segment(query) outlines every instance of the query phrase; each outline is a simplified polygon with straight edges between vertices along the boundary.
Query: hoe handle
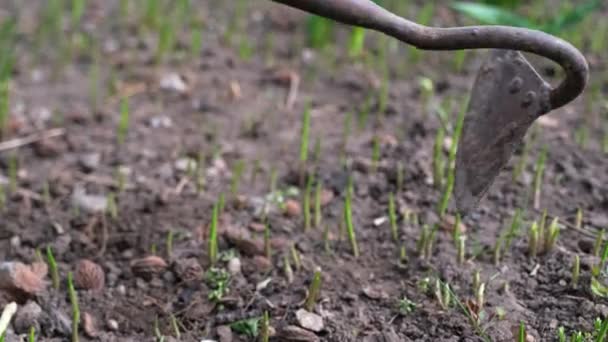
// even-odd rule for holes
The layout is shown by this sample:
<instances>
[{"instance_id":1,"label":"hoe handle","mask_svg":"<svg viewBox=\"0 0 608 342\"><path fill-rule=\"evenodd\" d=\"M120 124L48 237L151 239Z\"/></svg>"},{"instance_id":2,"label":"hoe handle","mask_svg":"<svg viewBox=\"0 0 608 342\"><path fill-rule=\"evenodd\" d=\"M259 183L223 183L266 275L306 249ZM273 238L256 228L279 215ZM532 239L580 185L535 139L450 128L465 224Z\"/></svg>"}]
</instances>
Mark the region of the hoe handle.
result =
<instances>
[{"instance_id":1,"label":"hoe handle","mask_svg":"<svg viewBox=\"0 0 608 342\"><path fill-rule=\"evenodd\" d=\"M407 20L379 6L370 0L271 0L349 25L358 26L382 32L399 40L424 50L443 50L482 49L486 48L518 50L533 53L550 59L559 64L564 69L566 77L557 88L552 89L550 93L550 110L561 107L573 100L584 90L589 76L588 64L581 52L569 43L556 37L540 31L506 26L474 26L447 28L439 28L424 26Z\"/></svg>"}]
</instances>

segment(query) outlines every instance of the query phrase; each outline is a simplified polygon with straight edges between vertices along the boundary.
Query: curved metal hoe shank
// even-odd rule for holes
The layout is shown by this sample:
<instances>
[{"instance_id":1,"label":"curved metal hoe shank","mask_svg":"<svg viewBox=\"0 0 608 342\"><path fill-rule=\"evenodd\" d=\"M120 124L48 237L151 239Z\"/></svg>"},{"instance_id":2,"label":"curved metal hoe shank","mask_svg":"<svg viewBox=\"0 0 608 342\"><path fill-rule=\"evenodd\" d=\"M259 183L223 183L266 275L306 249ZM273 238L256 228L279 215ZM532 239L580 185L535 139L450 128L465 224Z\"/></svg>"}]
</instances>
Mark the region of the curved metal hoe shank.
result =
<instances>
[{"instance_id":1,"label":"curved metal hoe shank","mask_svg":"<svg viewBox=\"0 0 608 342\"><path fill-rule=\"evenodd\" d=\"M479 71L472 90L457 153L455 181L455 192L456 204L462 216L475 208L500 171L508 162L516 145L521 142L527 130L536 118L568 103L576 98L584 89L588 80L588 65L583 55L568 42L539 31L505 26L477 26L446 28L436 28L420 25L398 16L377 5L370 0L272 0L277 2L343 23L379 31L423 50L495 49ZM560 64L565 72L565 79L554 89L540 77L519 51L524 51L546 57Z\"/></svg>"}]
</instances>

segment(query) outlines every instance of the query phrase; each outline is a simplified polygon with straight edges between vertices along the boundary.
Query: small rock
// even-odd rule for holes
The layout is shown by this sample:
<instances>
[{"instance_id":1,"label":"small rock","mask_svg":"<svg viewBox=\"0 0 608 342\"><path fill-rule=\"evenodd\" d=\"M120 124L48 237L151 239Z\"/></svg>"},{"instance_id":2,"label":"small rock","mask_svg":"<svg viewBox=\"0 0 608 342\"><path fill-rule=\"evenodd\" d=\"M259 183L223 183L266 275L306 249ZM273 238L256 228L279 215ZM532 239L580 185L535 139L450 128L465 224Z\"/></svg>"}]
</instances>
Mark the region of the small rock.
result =
<instances>
[{"instance_id":1,"label":"small rock","mask_svg":"<svg viewBox=\"0 0 608 342\"><path fill-rule=\"evenodd\" d=\"M162 76L160 80L160 88L164 90L171 91L177 93L183 94L188 92L189 88L182 76L176 73L169 73Z\"/></svg>"},{"instance_id":2,"label":"small rock","mask_svg":"<svg viewBox=\"0 0 608 342\"><path fill-rule=\"evenodd\" d=\"M227 266L229 273L234 276L240 273L241 273L241 263L240 259L235 257L235 258L230 259Z\"/></svg>"},{"instance_id":3,"label":"small rock","mask_svg":"<svg viewBox=\"0 0 608 342\"><path fill-rule=\"evenodd\" d=\"M19 307L16 313L14 318L13 325L14 329L17 334L24 334L29 332L30 327L34 327L36 331L40 331L40 324L39 319L41 318L42 310L40 306L36 302L32 301L28 301L25 305Z\"/></svg>"},{"instance_id":4,"label":"small rock","mask_svg":"<svg viewBox=\"0 0 608 342\"><path fill-rule=\"evenodd\" d=\"M268 258L259 255L254 257L253 258L252 260L255 267L258 271L264 272L268 271L273 268L272 267L272 263Z\"/></svg>"},{"instance_id":5,"label":"small rock","mask_svg":"<svg viewBox=\"0 0 608 342\"><path fill-rule=\"evenodd\" d=\"M388 221L388 217L386 216L381 216L383 217L379 217L373 220L373 223L374 227L379 227L383 225L384 223Z\"/></svg>"},{"instance_id":6,"label":"small rock","mask_svg":"<svg viewBox=\"0 0 608 342\"><path fill-rule=\"evenodd\" d=\"M116 289L119 294L124 296L125 294L126 296L127 291L126 286L123 284L121 284L117 286Z\"/></svg>"},{"instance_id":7,"label":"small rock","mask_svg":"<svg viewBox=\"0 0 608 342\"><path fill-rule=\"evenodd\" d=\"M176 170L181 172L185 172L189 170L193 170L196 169L197 165L197 161L195 159L191 158L179 158L174 164L174 166Z\"/></svg>"},{"instance_id":8,"label":"small rock","mask_svg":"<svg viewBox=\"0 0 608 342\"><path fill-rule=\"evenodd\" d=\"M217 333L220 342L232 342L233 340L233 336L232 331L230 327L225 325L224 325L217 327Z\"/></svg>"},{"instance_id":9,"label":"small rock","mask_svg":"<svg viewBox=\"0 0 608 342\"><path fill-rule=\"evenodd\" d=\"M290 217L297 217L301 215L301 210L302 210L299 202L295 200L291 199L289 199L285 201L285 213Z\"/></svg>"},{"instance_id":10,"label":"small rock","mask_svg":"<svg viewBox=\"0 0 608 342\"><path fill-rule=\"evenodd\" d=\"M277 336L279 341L298 342L317 342L321 340L312 332L301 328L296 326L288 326L283 328L278 331Z\"/></svg>"},{"instance_id":11,"label":"small rock","mask_svg":"<svg viewBox=\"0 0 608 342\"><path fill-rule=\"evenodd\" d=\"M142 277L148 280L152 278L152 276L157 275L164 271L168 266L166 262L162 258L157 256L152 255L139 259L133 260L131 263L131 268L134 274Z\"/></svg>"},{"instance_id":12,"label":"small rock","mask_svg":"<svg viewBox=\"0 0 608 342\"><path fill-rule=\"evenodd\" d=\"M101 154L99 153L89 153L81 155L78 159L78 163L84 172L88 173L93 171L97 169L101 161Z\"/></svg>"},{"instance_id":13,"label":"small rock","mask_svg":"<svg viewBox=\"0 0 608 342\"><path fill-rule=\"evenodd\" d=\"M11 237L10 241L10 245L12 249L17 249L20 247L21 243L20 237L18 235L14 235L16 236Z\"/></svg>"},{"instance_id":14,"label":"small rock","mask_svg":"<svg viewBox=\"0 0 608 342\"><path fill-rule=\"evenodd\" d=\"M173 268L178 278L186 282L195 281L202 279L204 273L203 269L200 264L196 258L189 258L185 259L180 259L175 261Z\"/></svg>"},{"instance_id":15,"label":"small rock","mask_svg":"<svg viewBox=\"0 0 608 342\"><path fill-rule=\"evenodd\" d=\"M362 291L368 298L376 300L382 299L386 299L390 296L385 291L370 286L366 286Z\"/></svg>"},{"instance_id":16,"label":"small rock","mask_svg":"<svg viewBox=\"0 0 608 342\"><path fill-rule=\"evenodd\" d=\"M172 121L170 117L166 116L162 115L164 116L158 116L152 117L149 121L149 125L153 128L168 128L172 126Z\"/></svg>"},{"instance_id":17,"label":"small rock","mask_svg":"<svg viewBox=\"0 0 608 342\"><path fill-rule=\"evenodd\" d=\"M74 281L76 286L81 289L89 290L98 291L102 290L105 284L105 275L104 271L101 266L97 264L90 260L82 259L77 264L74 276Z\"/></svg>"},{"instance_id":18,"label":"small rock","mask_svg":"<svg viewBox=\"0 0 608 342\"><path fill-rule=\"evenodd\" d=\"M99 334L94 317L90 314L88 312L84 312L81 323L84 331L87 336L91 338L96 338Z\"/></svg>"},{"instance_id":19,"label":"small rock","mask_svg":"<svg viewBox=\"0 0 608 342\"><path fill-rule=\"evenodd\" d=\"M107 207L107 200L106 196L96 195L92 195L86 194L84 188L76 187L73 192L71 200L73 205L83 211L90 213L102 213L106 211Z\"/></svg>"},{"instance_id":20,"label":"small rock","mask_svg":"<svg viewBox=\"0 0 608 342\"><path fill-rule=\"evenodd\" d=\"M24 299L41 293L46 288L47 283L45 279L48 271L46 263L32 263L30 266L19 262L12 262L6 261L0 263L0 288L8 292L16 299Z\"/></svg>"},{"instance_id":21,"label":"small rock","mask_svg":"<svg viewBox=\"0 0 608 342\"><path fill-rule=\"evenodd\" d=\"M113 319L108 319L106 323L107 326L109 330L113 331L117 331L119 329L119 325L117 321Z\"/></svg>"},{"instance_id":22,"label":"small rock","mask_svg":"<svg viewBox=\"0 0 608 342\"><path fill-rule=\"evenodd\" d=\"M304 309L299 309L296 313L296 317L300 326L306 329L314 332L318 332L322 331L324 327L323 318L317 314L309 312Z\"/></svg>"},{"instance_id":23,"label":"small rock","mask_svg":"<svg viewBox=\"0 0 608 342\"><path fill-rule=\"evenodd\" d=\"M255 239L250 236L249 232L243 229L231 228L223 231L223 236L241 252L245 255L249 256L260 255L264 255L264 242L260 239Z\"/></svg>"}]
</instances>

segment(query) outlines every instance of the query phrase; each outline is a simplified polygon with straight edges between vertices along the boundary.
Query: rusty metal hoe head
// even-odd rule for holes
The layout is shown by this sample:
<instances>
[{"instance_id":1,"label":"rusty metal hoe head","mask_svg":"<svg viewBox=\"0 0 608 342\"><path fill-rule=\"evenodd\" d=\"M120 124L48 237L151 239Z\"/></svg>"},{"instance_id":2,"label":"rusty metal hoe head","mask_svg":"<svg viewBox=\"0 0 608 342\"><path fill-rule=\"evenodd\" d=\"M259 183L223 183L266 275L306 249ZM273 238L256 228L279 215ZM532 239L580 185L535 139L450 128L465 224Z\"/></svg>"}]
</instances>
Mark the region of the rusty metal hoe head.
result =
<instances>
[{"instance_id":1,"label":"rusty metal hoe head","mask_svg":"<svg viewBox=\"0 0 608 342\"><path fill-rule=\"evenodd\" d=\"M419 25L393 14L369 0L272 0L347 24L359 26L379 31L421 49L430 50L493 49L478 73L469 98L469 103L457 152L454 189L456 204L461 215L465 215L475 208L502 169L508 162L515 148L522 140L528 129L537 118L572 101L583 91L588 80L588 65L582 54L570 44L558 38L539 31L505 26L477 26L446 28L436 28ZM565 79L554 89L541 78L520 51L528 52L548 58L560 64L565 72Z\"/></svg>"}]
</instances>

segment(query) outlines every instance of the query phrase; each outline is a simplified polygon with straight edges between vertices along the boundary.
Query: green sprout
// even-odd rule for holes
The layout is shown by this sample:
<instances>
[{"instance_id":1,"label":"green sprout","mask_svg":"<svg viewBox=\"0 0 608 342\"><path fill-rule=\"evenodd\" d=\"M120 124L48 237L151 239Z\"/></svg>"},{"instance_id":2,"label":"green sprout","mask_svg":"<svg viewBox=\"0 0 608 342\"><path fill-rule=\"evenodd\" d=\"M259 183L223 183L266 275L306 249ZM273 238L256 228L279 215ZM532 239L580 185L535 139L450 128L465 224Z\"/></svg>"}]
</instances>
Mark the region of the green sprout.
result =
<instances>
[{"instance_id":1,"label":"green sprout","mask_svg":"<svg viewBox=\"0 0 608 342\"><path fill-rule=\"evenodd\" d=\"M121 145L124 143L128 131L129 125L129 103L128 98L124 98L121 100L120 111L120 117L118 126L117 135L118 144Z\"/></svg>"},{"instance_id":2,"label":"green sprout","mask_svg":"<svg viewBox=\"0 0 608 342\"><path fill-rule=\"evenodd\" d=\"M309 137L311 114L311 109L309 103L307 103L303 114L302 124L301 128L300 151L299 159L300 163L300 173L301 171L300 177L304 177L304 172L306 163L308 159L309 141Z\"/></svg>"},{"instance_id":3,"label":"green sprout","mask_svg":"<svg viewBox=\"0 0 608 342\"><path fill-rule=\"evenodd\" d=\"M32 326L29 331L28 338L28 342L35 342L36 340L36 331L34 326Z\"/></svg>"},{"instance_id":4,"label":"green sprout","mask_svg":"<svg viewBox=\"0 0 608 342\"><path fill-rule=\"evenodd\" d=\"M526 339L527 335L525 325L523 321L521 321L520 324L518 334L518 342L526 342Z\"/></svg>"},{"instance_id":5,"label":"green sprout","mask_svg":"<svg viewBox=\"0 0 608 342\"><path fill-rule=\"evenodd\" d=\"M372 166L372 173L374 173L377 171L378 165L381 155L380 144L380 140L378 136L374 136L372 144L372 156L371 160Z\"/></svg>"},{"instance_id":6,"label":"green sprout","mask_svg":"<svg viewBox=\"0 0 608 342\"><path fill-rule=\"evenodd\" d=\"M175 338L178 340L182 339L181 338L181 335L177 319L174 314L171 314L170 317L170 323L174 333Z\"/></svg>"},{"instance_id":7,"label":"green sprout","mask_svg":"<svg viewBox=\"0 0 608 342\"><path fill-rule=\"evenodd\" d=\"M67 280L68 286L68 290L70 301L72 308L72 337L71 342L79 342L79 335L78 330L80 322L80 312L77 294L73 282L73 277L72 272L69 272Z\"/></svg>"},{"instance_id":8,"label":"green sprout","mask_svg":"<svg viewBox=\"0 0 608 342\"><path fill-rule=\"evenodd\" d=\"M572 270L572 277L571 284L572 282L572 287L576 289L577 288L580 275L580 259L578 253L576 256L575 254Z\"/></svg>"},{"instance_id":9,"label":"green sprout","mask_svg":"<svg viewBox=\"0 0 608 342\"><path fill-rule=\"evenodd\" d=\"M602 231L599 231L596 237L594 244L593 250L593 254L594 256L599 257L600 255L601 248L603 244L604 240L604 229L600 230Z\"/></svg>"},{"instance_id":10,"label":"green sprout","mask_svg":"<svg viewBox=\"0 0 608 342\"><path fill-rule=\"evenodd\" d=\"M321 280L321 271L318 267L313 276L313 278L309 288L309 292L304 304L304 307L307 311L312 312L316 303L318 300L320 295L322 278Z\"/></svg>"},{"instance_id":11,"label":"green sprout","mask_svg":"<svg viewBox=\"0 0 608 342\"><path fill-rule=\"evenodd\" d=\"M270 226L268 222L266 222L264 226L264 250L265 256L269 259L271 259L272 255L271 238Z\"/></svg>"},{"instance_id":12,"label":"green sprout","mask_svg":"<svg viewBox=\"0 0 608 342\"><path fill-rule=\"evenodd\" d=\"M528 249L528 253L530 257L535 258L538 252L539 236L538 225L536 221L534 221L531 226L529 232Z\"/></svg>"},{"instance_id":13,"label":"green sprout","mask_svg":"<svg viewBox=\"0 0 608 342\"><path fill-rule=\"evenodd\" d=\"M417 308L417 304L406 297L404 297L398 301L398 310L400 315L405 316L406 316L411 313Z\"/></svg>"},{"instance_id":14,"label":"green sprout","mask_svg":"<svg viewBox=\"0 0 608 342\"><path fill-rule=\"evenodd\" d=\"M435 284L435 289L434 294L440 306L444 310L448 310L452 302L450 286L446 283L442 283L438 278Z\"/></svg>"},{"instance_id":15,"label":"green sprout","mask_svg":"<svg viewBox=\"0 0 608 342\"><path fill-rule=\"evenodd\" d=\"M351 31L348 49L348 53L349 57L353 58L361 56L364 48L365 40L365 36L366 30L362 27L356 26Z\"/></svg>"},{"instance_id":16,"label":"green sprout","mask_svg":"<svg viewBox=\"0 0 608 342\"><path fill-rule=\"evenodd\" d=\"M170 230L167 232L166 245L167 256L170 260L173 254L173 248L174 234L173 230Z\"/></svg>"},{"instance_id":17,"label":"green sprout","mask_svg":"<svg viewBox=\"0 0 608 342\"><path fill-rule=\"evenodd\" d=\"M440 126L435 137L434 147L433 152L433 161L432 165L433 171L433 185L439 189L443 183L445 166L445 162L443 158L443 145L445 133L443 126Z\"/></svg>"},{"instance_id":18,"label":"green sprout","mask_svg":"<svg viewBox=\"0 0 608 342\"><path fill-rule=\"evenodd\" d=\"M225 269L221 268L212 267L205 273L205 279L211 290L208 295L209 300L217 304L229 291L229 287L230 275Z\"/></svg>"},{"instance_id":19,"label":"green sprout","mask_svg":"<svg viewBox=\"0 0 608 342\"><path fill-rule=\"evenodd\" d=\"M314 226L318 228L319 227L321 226L322 218L322 214L321 201L323 186L322 181L319 179L316 184L315 190L314 211Z\"/></svg>"},{"instance_id":20,"label":"green sprout","mask_svg":"<svg viewBox=\"0 0 608 342\"><path fill-rule=\"evenodd\" d=\"M238 193L240 182L243 174L245 170L245 161L241 159L237 161L235 165L231 183L231 192L232 196L236 196Z\"/></svg>"},{"instance_id":21,"label":"green sprout","mask_svg":"<svg viewBox=\"0 0 608 342\"><path fill-rule=\"evenodd\" d=\"M235 322L230 325L230 328L239 334L244 335L250 338L255 339L259 334L259 324L262 319L261 317L255 317Z\"/></svg>"},{"instance_id":22,"label":"green sprout","mask_svg":"<svg viewBox=\"0 0 608 342\"><path fill-rule=\"evenodd\" d=\"M261 336L261 341L264 342L269 342L270 336L270 320L269 316L268 311L264 311L263 318L262 317Z\"/></svg>"},{"instance_id":23,"label":"green sprout","mask_svg":"<svg viewBox=\"0 0 608 342\"><path fill-rule=\"evenodd\" d=\"M352 214L352 210L351 189L352 185L351 183L346 192L345 200L344 205L344 222L347 229L348 236L351 244L353 255L358 258L359 255L359 250L356 238L355 231L353 223Z\"/></svg>"},{"instance_id":24,"label":"green sprout","mask_svg":"<svg viewBox=\"0 0 608 342\"><path fill-rule=\"evenodd\" d=\"M208 240L209 260L210 264L213 265L216 263L218 254L218 239L217 232L218 226L219 204L220 203L216 203L213 207L212 216L210 227L209 242Z\"/></svg>"},{"instance_id":25,"label":"green sprout","mask_svg":"<svg viewBox=\"0 0 608 342\"><path fill-rule=\"evenodd\" d=\"M312 175L308 175L305 189L303 198L304 214L304 230L307 231L310 229L312 223L311 220L311 212L310 214L311 206L311 202L312 188L314 180Z\"/></svg>"},{"instance_id":26,"label":"green sprout","mask_svg":"<svg viewBox=\"0 0 608 342\"><path fill-rule=\"evenodd\" d=\"M0 137L4 137L9 134L8 127L10 110L9 99L9 79L2 79L0 82Z\"/></svg>"},{"instance_id":27,"label":"green sprout","mask_svg":"<svg viewBox=\"0 0 608 342\"><path fill-rule=\"evenodd\" d=\"M537 208L540 206L540 197L542 189L542 184L544 173L545 166L547 155L547 146L545 145L542 149L537 159L536 163L534 180L533 184L534 194L534 207Z\"/></svg>"},{"instance_id":28,"label":"green sprout","mask_svg":"<svg viewBox=\"0 0 608 342\"><path fill-rule=\"evenodd\" d=\"M390 193L389 194L389 206L388 211L391 230L391 234L394 241L397 242L399 238L398 235L397 217L396 212L394 196L392 192Z\"/></svg>"},{"instance_id":29,"label":"green sprout","mask_svg":"<svg viewBox=\"0 0 608 342\"><path fill-rule=\"evenodd\" d=\"M46 250L47 260L49 265L51 276L53 288L58 291L60 285L60 281L57 262L56 261L51 248L50 246L47 246Z\"/></svg>"}]
</instances>

